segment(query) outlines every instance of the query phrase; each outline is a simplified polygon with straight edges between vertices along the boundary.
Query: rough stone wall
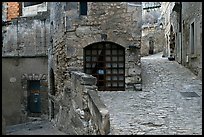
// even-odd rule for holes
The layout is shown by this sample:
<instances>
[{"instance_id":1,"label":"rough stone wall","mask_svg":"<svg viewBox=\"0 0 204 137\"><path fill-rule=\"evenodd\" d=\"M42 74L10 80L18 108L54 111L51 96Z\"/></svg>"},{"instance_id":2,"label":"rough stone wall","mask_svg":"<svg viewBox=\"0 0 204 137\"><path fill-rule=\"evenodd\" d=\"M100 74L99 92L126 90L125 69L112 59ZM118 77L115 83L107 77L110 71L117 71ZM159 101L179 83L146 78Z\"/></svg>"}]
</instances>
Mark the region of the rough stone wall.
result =
<instances>
[{"instance_id":1,"label":"rough stone wall","mask_svg":"<svg viewBox=\"0 0 204 137\"><path fill-rule=\"evenodd\" d=\"M166 42L167 44L165 52L165 56L170 55L170 29L171 25L174 31L176 36L175 40L176 46L175 51L176 61L189 68L194 74L198 75L198 77L202 79L202 51L202 21L202 4L198 2L182 2L182 9L181 14L182 21L181 38L179 38L178 27L179 16L173 9L175 5L175 2L162 2L162 16L165 17L165 21L164 25ZM195 44L195 54L190 54L190 26L193 21L194 21L195 25L195 39L196 37ZM179 47L179 39L181 39L181 47Z\"/></svg>"},{"instance_id":2,"label":"rough stone wall","mask_svg":"<svg viewBox=\"0 0 204 137\"><path fill-rule=\"evenodd\" d=\"M72 2L62 3L58 2L51 5L51 22L53 22L53 59L55 63L53 65L56 75L56 79L57 91L61 90L63 86L63 80L67 77L63 74L67 71L74 69L83 71L83 48L93 43L104 41L101 38L102 33L107 35L106 41L110 41L125 47L125 67L126 65L125 74L125 80L127 88L131 87L132 89L135 84L141 85L141 73L140 58L141 36L141 6L130 6L125 2L119 3L121 2L88 2L88 16L79 16L79 6L77 2ZM130 45L134 45L135 50L128 49ZM65 13L61 11L65 9Z\"/></svg>"},{"instance_id":3,"label":"rough stone wall","mask_svg":"<svg viewBox=\"0 0 204 137\"><path fill-rule=\"evenodd\" d=\"M171 24L170 15L172 12L172 10L175 4L175 2L162 2L161 7L161 12L162 10L161 17L165 18L164 19L163 26L165 34L165 42L166 40L165 44L166 42L165 46L166 46L164 49L163 54L165 57L169 57L170 55L170 41L169 43L170 36L169 38L170 34L170 28Z\"/></svg>"},{"instance_id":4,"label":"rough stone wall","mask_svg":"<svg viewBox=\"0 0 204 137\"><path fill-rule=\"evenodd\" d=\"M165 38L164 31L158 28L159 27L154 27L152 28L145 28L143 31L144 35L142 36L141 49L141 56L145 56L149 55L149 49L150 49L149 45L149 41L152 39L154 43L154 50L153 54L160 52L162 52L164 47L165 41L164 36Z\"/></svg>"},{"instance_id":5,"label":"rough stone wall","mask_svg":"<svg viewBox=\"0 0 204 137\"><path fill-rule=\"evenodd\" d=\"M175 43L175 48L174 48L172 56L176 57L175 58L175 61L176 59L179 63L179 56L180 52L179 45L179 12L173 11L172 12L170 15L170 19L171 25L173 29L173 31L171 31L175 34L173 34L172 35L176 36L175 37L174 41ZM170 41L170 44L172 40L173 42L173 39L168 41ZM171 33L169 34L171 35L171 34ZM171 37L173 36L171 36L169 36Z\"/></svg>"},{"instance_id":6,"label":"rough stone wall","mask_svg":"<svg viewBox=\"0 0 204 137\"><path fill-rule=\"evenodd\" d=\"M61 129L67 129L66 132L70 134L88 134L83 128L79 128L82 122L75 116L71 122L71 117L76 114L76 108L71 107L71 96L67 87L70 87L73 82L69 74L72 70L83 72L84 48L89 45L98 42L107 41L113 42L122 46L125 48L125 78L126 88L134 89L134 85L137 89L141 89L141 69L140 58L141 36L141 14L142 16L141 7L141 2L136 3L136 6L129 5L125 2L88 2L88 15L86 16L79 15L79 2L53 2L49 3L50 15L50 31L51 37L50 39L51 43L49 48L48 61L49 65L48 66L48 77L51 78L51 70L53 70L54 79L54 83L52 86L50 81L49 84L49 91L51 92L54 85L55 95L50 95L53 93L49 93L49 111L51 115L54 111L54 118L50 116L51 121L57 125ZM62 102L65 97L68 105L65 107ZM68 119L69 120L64 120L68 113L72 113ZM104 34L108 37L105 39L101 39ZM71 129L67 130L68 125L68 123ZM76 103L81 102L80 98ZM130 45L135 48L130 49Z\"/></svg>"},{"instance_id":7,"label":"rough stone wall","mask_svg":"<svg viewBox=\"0 0 204 137\"><path fill-rule=\"evenodd\" d=\"M183 54L182 58L184 61L184 65L188 67L190 69L197 75L202 79L202 3L200 2L182 2L182 13L183 25L183 29L182 48L183 51L182 56ZM190 54L190 26L192 21L194 21L195 27L195 35L196 39L195 48L195 53L194 55ZM190 62L186 62L186 59L188 55L188 61Z\"/></svg>"},{"instance_id":8,"label":"rough stone wall","mask_svg":"<svg viewBox=\"0 0 204 137\"><path fill-rule=\"evenodd\" d=\"M110 128L109 113L106 107L100 99L97 92L96 82L96 78L90 75L80 72L76 72L72 71L70 75L71 79L71 83L67 82L66 82L61 95L56 98L54 96L50 95L49 96L54 100L55 98L55 104L59 104L59 111L56 115L54 121L54 122L58 128L68 134L73 135L98 135L96 134L103 135L107 134L110 132Z\"/></svg>"}]
</instances>

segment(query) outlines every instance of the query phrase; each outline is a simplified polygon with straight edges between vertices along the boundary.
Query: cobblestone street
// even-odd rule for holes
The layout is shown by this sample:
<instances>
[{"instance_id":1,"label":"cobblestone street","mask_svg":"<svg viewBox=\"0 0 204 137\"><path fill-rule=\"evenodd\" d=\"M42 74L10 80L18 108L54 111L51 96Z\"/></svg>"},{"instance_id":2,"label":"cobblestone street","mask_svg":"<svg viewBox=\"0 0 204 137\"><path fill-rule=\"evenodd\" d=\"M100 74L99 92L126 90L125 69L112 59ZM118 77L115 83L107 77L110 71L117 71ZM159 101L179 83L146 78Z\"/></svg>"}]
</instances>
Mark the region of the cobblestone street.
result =
<instances>
[{"instance_id":1,"label":"cobblestone street","mask_svg":"<svg viewBox=\"0 0 204 137\"><path fill-rule=\"evenodd\" d=\"M142 57L141 61L142 65L142 69L143 91L114 91L98 92L101 98L109 109L111 125L111 135L119 135L124 134L128 135L132 134L141 135L186 135L202 134L202 81L197 79L195 75L193 74L187 69L174 61L170 61L166 58L162 58L162 53L151 55L152 56Z\"/></svg>"}]
</instances>

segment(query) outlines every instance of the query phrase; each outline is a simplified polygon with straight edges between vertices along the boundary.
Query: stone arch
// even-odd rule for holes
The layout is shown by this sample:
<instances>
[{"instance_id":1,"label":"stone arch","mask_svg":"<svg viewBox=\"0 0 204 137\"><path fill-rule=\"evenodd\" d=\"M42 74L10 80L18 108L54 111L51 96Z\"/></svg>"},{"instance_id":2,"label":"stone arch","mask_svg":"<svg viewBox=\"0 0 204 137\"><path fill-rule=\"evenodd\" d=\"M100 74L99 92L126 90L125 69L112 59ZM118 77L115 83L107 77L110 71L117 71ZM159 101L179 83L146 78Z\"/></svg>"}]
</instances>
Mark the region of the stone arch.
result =
<instances>
[{"instance_id":1,"label":"stone arch","mask_svg":"<svg viewBox=\"0 0 204 137\"><path fill-rule=\"evenodd\" d=\"M124 48L126 48L125 44L126 45L128 43L120 38L114 40L112 39L105 40L101 40L101 38L99 38L87 37L87 39L90 39L88 41L85 39L80 42L84 44L80 46L84 47L83 48L87 47L87 46L95 43L106 42L114 43L123 47Z\"/></svg>"},{"instance_id":2,"label":"stone arch","mask_svg":"<svg viewBox=\"0 0 204 137\"><path fill-rule=\"evenodd\" d=\"M56 92L55 87L55 78L53 69L51 68L49 73L50 75L50 94L53 96L55 96ZM50 115L49 113L50 119L54 119L54 117L55 105L53 100L49 100L50 104Z\"/></svg>"},{"instance_id":3,"label":"stone arch","mask_svg":"<svg viewBox=\"0 0 204 137\"><path fill-rule=\"evenodd\" d=\"M52 68L50 70L50 94L55 96L56 91L55 88L55 81L54 72Z\"/></svg>"}]
</instances>

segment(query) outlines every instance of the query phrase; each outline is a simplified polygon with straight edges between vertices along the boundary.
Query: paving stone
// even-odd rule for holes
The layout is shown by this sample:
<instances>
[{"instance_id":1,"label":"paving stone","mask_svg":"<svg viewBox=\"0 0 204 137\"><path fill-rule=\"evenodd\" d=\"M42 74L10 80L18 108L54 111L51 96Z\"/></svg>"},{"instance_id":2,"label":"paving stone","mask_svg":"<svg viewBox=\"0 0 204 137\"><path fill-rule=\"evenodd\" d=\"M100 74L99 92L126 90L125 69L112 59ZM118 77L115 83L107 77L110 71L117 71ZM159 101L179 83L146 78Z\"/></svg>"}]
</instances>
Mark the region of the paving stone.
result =
<instances>
[{"instance_id":1,"label":"paving stone","mask_svg":"<svg viewBox=\"0 0 204 137\"><path fill-rule=\"evenodd\" d=\"M113 135L119 135L123 134L132 135L186 135L202 135L202 80L197 80L196 76L192 73L186 68L182 66L175 61L170 61L166 58L162 58L162 52L154 55L143 57L141 58L142 74L142 91L124 91L120 92L114 91L104 91L98 92L101 98L109 110L110 114L110 123L112 128L111 133ZM194 97L184 96L180 95L184 92L194 92L200 96ZM194 82L192 79L196 79Z\"/></svg>"}]
</instances>

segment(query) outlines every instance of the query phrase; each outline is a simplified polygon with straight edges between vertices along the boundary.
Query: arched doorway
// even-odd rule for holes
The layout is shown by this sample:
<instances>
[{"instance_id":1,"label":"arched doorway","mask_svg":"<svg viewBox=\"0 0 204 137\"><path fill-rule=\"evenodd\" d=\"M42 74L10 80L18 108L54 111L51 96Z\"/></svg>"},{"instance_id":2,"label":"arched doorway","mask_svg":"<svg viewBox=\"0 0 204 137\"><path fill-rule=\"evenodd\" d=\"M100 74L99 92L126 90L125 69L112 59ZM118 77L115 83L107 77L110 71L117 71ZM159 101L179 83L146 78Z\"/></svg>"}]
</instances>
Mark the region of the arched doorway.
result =
<instances>
[{"instance_id":1,"label":"arched doorway","mask_svg":"<svg viewBox=\"0 0 204 137\"><path fill-rule=\"evenodd\" d=\"M99 43L94 43L89 45L84 48L84 72L88 74L90 74L97 78L97 82L98 90L101 91L114 91L125 90L125 48L119 45L112 42L97 42Z\"/></svg>"},{"instance_id":2,"label":"arched doorway","mask_svg":"<svg viewBox=\"0 0 204 137\"><path fill-rule=\"evenodd\" d=\"M51 95L55 95L55 81L53 69L51 69L50 72L50 93Z\"/></svg>"},{"instance_id":3,"label":"arched doorway","mask_svg":"<svg viewBox=\"0 0 204 137\"><path fill-rule=\"evenodd\" d=\"M50 94L54 96L55 96L55 81L53 69L51 67L50 74ZM49 102L51 103L50 114L51 119L54 119L54 108L55 110L54 101L52 100Z\"/></svg>"}]
</instances>

